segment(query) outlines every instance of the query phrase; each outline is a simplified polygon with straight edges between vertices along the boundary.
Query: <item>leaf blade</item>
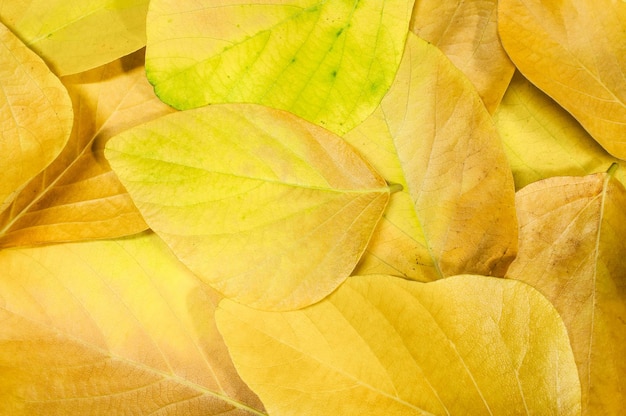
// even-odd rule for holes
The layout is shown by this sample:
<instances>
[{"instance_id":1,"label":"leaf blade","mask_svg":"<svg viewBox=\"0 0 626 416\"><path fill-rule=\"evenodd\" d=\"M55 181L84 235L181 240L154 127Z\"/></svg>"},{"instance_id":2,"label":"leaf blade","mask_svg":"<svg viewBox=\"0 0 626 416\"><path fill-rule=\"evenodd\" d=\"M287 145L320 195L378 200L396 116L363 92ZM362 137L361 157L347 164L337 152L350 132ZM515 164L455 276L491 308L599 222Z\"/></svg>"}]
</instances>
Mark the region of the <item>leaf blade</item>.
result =
<instances>
[{"instance_id":1,"label":"leaf blade","mask_svg":"<svg viewBox=\"0 0 626 416\"><path fill-rule=\"evenodd\" d=\"M257 392L271 414L282 415L308 414L383 413L392 415L423 414L495 414L513 412L519 414L550 411L556 414L575 414L580 411L580 398L574 361L563 324L553 307L536 291L524 284L510 285L504 280L467 275L453 277L429 283L411 282L389 276L353 276L326 299L305 309L281 313L256 311L228 300L221 301L216 314L216 320L240 375ZM543 339L546 327L556 330ZM454 296L461 290L464 296Z\"/></svg>"},{"instance_id":2,"label":"leaf blade","mask_svg":"<svg viewBox=\"0 0 626 416\"><path fill-rule=\"evenodd\" d=\"M389 199L389 189L383 179L357 154L337 136L286 112L251 104L222 104L173 114L118 136L107 144L106 155L148 223L173 249L180 259L203 279L227 296L259 308L286 309L301 307L323 298L347 277L363 251Z\"/></svg>"},{"instance_id":3,"label":"leaf blade","mask_svg":"<svg viewBox=\"0 0 626 416\"><path fill-rule=\"evenodd\" d=\"M75 123L68 141L59 156L25 186L7 209L0 213L0 247L10 247L48 243L119 237L144 231L147 227L136 207L102 155L104 144L111 136L122 130L173 111L155 96L143 73L143 54L142 51L88 72L69 77L64 77L62 81L70 93L74 108Z\"/></svg>"},{"instance_id":4,"label":"leaf blade","mask_svg":"<svg viewBox=\"0 0 626 416\"><path fill-rule=\"evenodd\" d=\"M244 102L261 104L289 111L340 134L346 132L365 118L379 102L391 82L400 59L413 2L409 0L341 2L323 2L316 0L275 0L260 3L235 0L223 0L210 7L199 1L184 1L159 0L151 2L148 22L147 73L158 95L166 102L179 109L189 109L212 103Z\"/></svg>"},{"instance_id":5,"label":"leaf blade","mask_svg":"<svg viewBox=\"0 0 626 416\"><path fill-rule=\"evenodd\" d=\"M404 191L393 195L391 204L384 217L358 273L379 273L383 271L420 280L430 280L462 273L503 275L516 250L517 225L515 216L513 179L497 132L475 89L463 75L437 48L410 34L402 64L393 85L377 110L362 124L346 135L345 139L363 153L388 181L402 184ZM397 246L407 251L398 253Z\"/></svg>"},{"instance_id":6,"label":"leaf blade","mask_svg":"<svg viewBox=\"0 0 626 416\"><path fill-rule=\"evenodd\" d=\"M0 169L2 173L0 184L0 211L5 210L29 180L46 167L59 153L67 141L72 127L73 120L71 102L68 94L61 82L53 75L43 61L29 49L3 25L0 23L0 102L0 152L3 156L0 160Z\"/></svg>"},{"instance_id":7,"label":"leaf blade","mask_svg":"<svg viewBox=\"0 0 626 416\"><path fill-rule=\"evenodd\" d=\"M69 415L90 413L133 412L147 413L161 411L176 415L220 414L229 411L237 415L264 414L261 404L237 376L212 319L213 311L219 297L201 285L193 275L179 263L160 239L150 232L135 237L117 240L51 245L37 248L2 250L0 256L3 272L0 294L1 337L0 360L3 370L0 409L18 415L39 414Z\"/></svg>"},{"instance_id":8,"label":"leaf blade","mask_svg":"<svg viewBox=\"0 0 626 416\"><path fill-rule=\"evenodd\" d=\"M62 76L89 70L120 58L145 46L145 21L148 4L148 0L134 0L119 2L108 0L86 0L76 4L60 0L32 0L16 2L8 0L0 2L0 17L27 45L46 60L56 73Z\"/></svg>"}]
</instances>

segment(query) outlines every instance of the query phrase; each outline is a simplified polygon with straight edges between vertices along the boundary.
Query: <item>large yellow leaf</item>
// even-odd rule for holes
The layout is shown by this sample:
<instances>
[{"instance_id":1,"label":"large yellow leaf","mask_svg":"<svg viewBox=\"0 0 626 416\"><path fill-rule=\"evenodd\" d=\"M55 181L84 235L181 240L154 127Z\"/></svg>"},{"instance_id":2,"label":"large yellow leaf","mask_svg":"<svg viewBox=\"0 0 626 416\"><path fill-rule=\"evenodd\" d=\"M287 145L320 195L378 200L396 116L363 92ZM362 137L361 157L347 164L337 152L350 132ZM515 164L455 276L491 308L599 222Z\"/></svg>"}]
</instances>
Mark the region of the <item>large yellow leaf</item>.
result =
<instances>
[{"instance_id":1,"label":"large yellow leaf","mask_svg":"<svg viewBox=\"0 0 626 416\"><path fill-rule=\"evenodd\" d=\"M123 236L143 231L147 226L125 190L102 156L103 143L114 134L173 110L158 100L144 76L143 55L141 51L122 59L87 72L63 78L73 100L75 115L75 123L69 142L57 159L27 185L8 208L0 214L0 247ZM45 127L52 129L51 123Z\"/></svg>"},{"instance_id":2,"label":"large yellow leaf","mask_svg":"<svg viewBox=\"0 0 626 416\"><path fill-rule=\"evenodd\" d=\"M44 58L59 75L66 75L85 71L105 64L137 50L145 46L145 24L148 5L148 0L81 0L77 1L59 0L0 0L0 20L14 31L27 45Z\"/></svg>"},{"instance_id":3,"label":"large yellow leaf","mask_svg":"<svg viewBox=\"0 0 626 416\"><path fill-rule=\"evenodd\" d=\"M264 414L259 400L238 377L213 320L213 314L218 297L201 284L171 253L165 244L152 233L119 240L53 245L39 248L2 250L0 257L0 414L15 416L47 415L52 416L155 414L188 416Z\"/></svg>"},{"instance_id":4,"label":"large yellow leaf","mask_svg":"<svg viewBox=\"0 0 626 416\"><path fill-rule=\"evenodd\" d=\"M616 157L626 158L626 35L623 25L626 20L626 2L613 0L576 0L555 2L536 0L501 0L499 4L498 17L500 33L504 47L515 64L528 79L566 108L603 147Z\"/></svg>"},{"instance_id":5,"label":"large yellow leaf","mask_svg":"<svg viewBox=\"0 0 626 416\"><path fill-rule=\"evenodd\" d=\"M583 415L622 415L626 401L626 391L623 383L626 378L626 276L626 264L624 260L626 224L626 191L621 183L607 173L578 177L557 177L544 180L529 185L518 192L517 199L521 230L519 254L506 276L522 280L534 286L550 299L562 316L569 333L581 380Z\"/></svg>"},{"instance_id":6,"label":"large yellow leaf","mask_svg":"<svg viewBox=\"0 0 626 416\"><path fill-rule=\"evenodd\" d=\"M415 3L410 29L417 35L439 47L454 64L470 79L477 89L489 112L493 113L501 100L514 72L515 68L503 48L498 35L497 18L497 0L420 0Z\"/></svg>"},{"instance_id":7,"label":"large yellow leaf","mask_svg":"<svg viewBox=\"0 0 626 416\"><path fill-rule=\"evenodd\" d=\"M391 83L400 60L414 0L359 1L283 0L219 0L208 3L202 0L152 0L150 4L147 27L147 74L157 93L164 101L180 109L195 108L209 103L250 102L287 110L340 134L344 133L359 123L372 112Z\"/></svg>"},{"instance_id":8,"label":"large yellow leaf","mask_svg":"<svg viewBox=\"0 0 626 416\"><path fill-rule=\"evenodd\" d=\"M334 289L350 274L364 250L389 198L389 189L383 179L343 140L328 131L286 112L251 104L221 104L173 114L123 133L107 143L106 156L150 226L172 247L177 256L199 276L224 294L246 304L265 309L288 309L302 307L321 299Z\"/></svg>"},{"instance_id":9,"label":"large yellow leaf","mask_svg":"<svg viewBox=\"0 0 626 416\"><path fill-rule=\"evenodd\" d=\"M272 416L297 415L473 415L576 415L580 413L580 387L573 356L564 325L553 306L532 287L517 281L466 275L428 283L412 282L389 276L352 276L335 292L321 302L301 310L281 313L257 311L225 299L220 303L215 315L219 331L223 336L239 374L258 395Z\"/></svg>"},{"instance_id":10,"label":"large yellow leaf","mask_svg":"<svg viewBox=\"0 0 626 416\"><path fill-rule=\"evenodd\" d=\"M532 182L552 176L581 175L606 171L617 159L608 154L582 127L572 116L550 98L517 73L514 77L500 105L494 115L495 122L513 170L516 188L521 188ZM618 170L615 175L626 183L623 170Z\"/></svg>"},{"instance_id":11,"label":"large yellow leaf","mask_svg":"<svg viewBox=\"0 0 626 416\"><path fill-rule=\"evenodd\" d=\"M7 207L26 183L46 167L59 153L67 141L72 127L72 108L70 99L65 88L40 58L19 41L5 26L0 23L0 212Z\"/></svg>"},{"instance_id":12,"label":"large yellow leaf","mask_svg":"<svg viewBox=\"0 0 626 416\"><path fill-rule=\"evenodd\" d=\"M516 251L517 239L517 225L514 207L514 188L512 176L500 140L490 117L471 83L438 49L413 35L409 35L406 51L395 81L379 108L362 124L345 136L346 140L359 149L387 180L403 185L405 191L394 196L359 268L360 273L383 273L401 275L420 280L465 273L503 275Z\"/></svg>"}]
</instances>

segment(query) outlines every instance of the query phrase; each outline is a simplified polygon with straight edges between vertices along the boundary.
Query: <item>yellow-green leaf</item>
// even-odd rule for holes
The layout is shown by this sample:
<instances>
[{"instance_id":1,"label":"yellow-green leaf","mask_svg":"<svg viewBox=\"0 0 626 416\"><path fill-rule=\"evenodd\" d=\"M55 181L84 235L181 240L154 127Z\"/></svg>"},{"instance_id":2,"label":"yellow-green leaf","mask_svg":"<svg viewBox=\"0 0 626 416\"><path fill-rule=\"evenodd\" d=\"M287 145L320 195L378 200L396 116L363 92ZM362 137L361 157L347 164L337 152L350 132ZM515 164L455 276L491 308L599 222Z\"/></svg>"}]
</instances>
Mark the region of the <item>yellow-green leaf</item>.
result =
<instances>
[{"instance_id":1,"label":"yellow-green leaf","mask_svg":"<svg viewBox=\"0 0 626 416\"><path fill-rule=\"evenodd\" d=\"M301 415L313 416L342 415L516 415L527 414L576 415L580 413L580 387L572 352L563 323L553 306L538 292L528 285L511 280L465 275L428 283L412 282L389 276L352 276L338 290L322 301L303 310L280 313L257 311L224 299L215 314L219 331L223 336L239 374L258 395L272 416Z\"/></svg>"},{"instance_id":2,"label":"yellow-green leaf","mask_svg":"<svg viewBox=\"0 0 626 416\"><path fill-rule=\"evenodd\" d=\"M420 37L434 44L442 50L446 55L470 80L475 86L489 112L493 113L502 98L514 72L515 68L503 48L498 35L496 12L497 12L497 0L420 0L415 3L410 29Z\"/></svg>"},{"instance_id":3,"label":"yellow-green leaf","mask_svg":"<svg viewBox=\"0 0 626 416\"><path fill-rule=\"evenodd\" d=\"M362 124L345 136L346 140L358 148L387 180L403 185L404 191L394 196L359 268L358 273L386 273L424 280L464 273L503 275L516 251L517 239L517 225L514 207L514 187L511 172L501 143L490 116L472 84L437 48L411 34L408 39L406 51L395 81L379 108Z\"/></svg>"},{"instance_id":4,"label":"yellow-green leaf","mask_svg":"<svg viewBox=\"0 0 626 416\"><path fill-rule=\"evenodd\" d=\"M626 20L626 2L610 0L578 0L551 2L536 0L503 0L498 3L499 31L504 47L515 64L526 77L570 112L597 141L611 154L622 159L626 158L626 83L623 78L626 71L626 32L623 25Z\"/></svg>"},{"instance_id":5,"label":"yellow-green leaf","mask_svg":"<svg viewBox=\"0 0 626 416\"><path fill-rule=\"evenodd\" d=\"M225 295L247 304L264 309L289 309L305 306L321 299L333 290L350 274L364 250L389 198L389 189L383 179L349 146L339 136L286 112L251 104L221 104L173 114L120 134L107 143L106 156L151 228L159 234L190 269Z\"/></svg>"},{"instance_id":6,"label":"yellow-green leaf","mask_svg":"<svg viewBox=\"0 0 626 416\"><path fill-rule=\"evenodd\" d=\"M622 385L626 374L626 266L624 261L626 224L626 190L611 174L601 173L582 177L555 177L531 184L518 192L517 199L520 222L520 242L519 255L510 267L507 277L525 281L538 289L555 305L567 327L579 371L582 389L583 415L623 415L626 393Z\"/></svg>"},{"instance_id":7,"label":"yellow-green leaf","mask_svg":"<svg viewBox=\"0 0 626 416\"><path fill-rule=\"evenodd\" d=\"M504 144L506 153L512 166L516 187L521 188L532 182L552 176L581 175L606 171L617 159L608 154L582 127L572 116L550 98L517 73L514 77L500 105L494 115L496 126ZM615 174L626 182L623 170L619 170Z\"/></svg>"},{"instance_id":8,"label":"yellow-green leaf","mask_svg":"<svg viewBox=\"0 0 626 416\"><path fill-rule=\"evenodd\" d=\"M400 60L414 0L359 1L281 0L256 1L226 0L210 3L199 0L152 0L150 4L147 27L147 74L160 98L178 109L195 108L209 103L250 102L287 110L340 134L344 133L366 118L378 104L391 83Z\"/></svg>"},{"instance_id":9,"label":"yellow-green leaf","mask_svg":"<svg viewBox=\"0 0 626 416\"><path fill-rule=\"evenodd\" d=\"M75 415L154 414L189 416L264 414L261 403L237 375L213 320L214 309L219 298L200 283L172 254L164 243L152 233L119 240L54 245L27 249L6 249L0 253L0 414L15 416L48 415L71 416Z\"/></svg>"},{"instance_id":10,"label":"yellow-green leaf","mask_svg":"<svg viewBox=\"0 0 626 416\"><path fill-rule=\"evenodd\" d=\"M85 71L105 64L137 50L145 46L145 28L148 0L82 0L78 1L56 0L0 0L0 20L9 27L32 49L45 59L58 75L66 75Z\"/></svg>"},{"instance_id":11,"label":"yellow-green leaf","mask_svg":"<svg viewBox=\"0 0 626 416\"><path fill-rule=\"evenodd\" d=\"M30 181L7 209L0 213L0 247L101 238L109 238L133 234L145 230L147 226L125 190L102 155L104 144L111 136L130 127L173 111L155 96L144 74L143 53L139 51L122 59L87 72L62 79L70 93L74 106L75 122L69 142L58 157L42 172ZM53 131L55 124L51 122L44 127Z\"/></svg>"},{"instance_id":12,"label":"yellow-green leaf","mask_svg":"<svg viewBox=\"0 0 626 416\"><path fill-rule=\"evenodd\" d=\"M72 127L72 107L68 93L62 84L39 57L31 51L0 22L0 212L6 208L28 181L45 168L59 153L67 141Z\"/></svg>"}]
</instances>

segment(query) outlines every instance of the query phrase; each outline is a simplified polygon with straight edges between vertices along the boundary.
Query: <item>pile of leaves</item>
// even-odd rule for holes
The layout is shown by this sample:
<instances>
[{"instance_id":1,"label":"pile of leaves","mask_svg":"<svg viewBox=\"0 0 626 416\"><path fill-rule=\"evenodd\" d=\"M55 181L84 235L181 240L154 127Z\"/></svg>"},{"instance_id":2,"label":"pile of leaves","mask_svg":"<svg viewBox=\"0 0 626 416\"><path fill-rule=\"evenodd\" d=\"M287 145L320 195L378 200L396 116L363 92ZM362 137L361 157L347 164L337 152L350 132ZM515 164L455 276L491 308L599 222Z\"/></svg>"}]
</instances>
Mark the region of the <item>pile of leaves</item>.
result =
<instances>
[{"instance_id":1,"label":"pile of leaves","mask_svg":"<svg viewBox=\"0 0 626 416\"><path fill-rule=\"evenodd\" d=\"M626 159L626 3L618 1L461 0L271 0L247 3L235 0L0 0L0 399L1 415L572 415L620 415L626 405L626 183L620 159Z\"/></svg>"}]
</instances>

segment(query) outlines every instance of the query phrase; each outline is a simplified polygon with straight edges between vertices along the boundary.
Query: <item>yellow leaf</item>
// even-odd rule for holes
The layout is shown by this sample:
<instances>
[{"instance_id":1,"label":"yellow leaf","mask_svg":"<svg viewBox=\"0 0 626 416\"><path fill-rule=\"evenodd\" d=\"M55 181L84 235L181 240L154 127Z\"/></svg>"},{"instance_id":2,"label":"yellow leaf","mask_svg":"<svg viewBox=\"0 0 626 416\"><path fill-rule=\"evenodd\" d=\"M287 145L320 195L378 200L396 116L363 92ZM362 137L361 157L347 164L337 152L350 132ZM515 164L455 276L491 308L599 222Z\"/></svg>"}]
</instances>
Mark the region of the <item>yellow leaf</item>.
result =
<instances>
[{"instance_id":1,"label":"yellow leaf","mask_svg":"<svg viewBox=\"0 0 626 416\"><path fill-rule=\"evenodd\" d=\"M521 74L516 73L500 105L494 115L496 126L504 144L507 155L512 166L515 182L518 189L538 180L553 176L575 175L577 176L606 171L617 159L609 155L582 127L573 117L546 95L530 83ZM620 177L626 183L623 170L618 170L615 177Z\"/></svg>"},{"instance_id":2,"label":"yellow leaf","mask_svg":"<svg viewBox=\"0 0 626 416\"><path fill-rule=\"evenodd\" d=\"M19 41L5 26L0 23L0 212L6 208L28 181L45 168L59 153L67 141L72 127L72 110L70 98L62 83L54 75L40 58Z\"/></svg>"},{"instance_id":3,"label":"yellow leaf","mask_svg":"<svg viewBox=\"0 0 626 416\"><path fill-rule=\"evenodd\" d=\"M580 375L584 415L622 415L626 398L623 382L626 376L626 266L624 261L626 224L626 190L612 175L604 173L580 177L554 177L531 184L518 192L517 199L520 222L520 253L512 264L507 277L525 281L538 289L555 305L567 327Z\"/></svg>"},{"instance_id":4,"label":"yellow leaf","mask_svg":"<svg viewBox=\"0 0 626 416\"><path fill-rule=\"evenodd\" d=\"M173 111L156 97L145 77L142 51L88 72L62 78L73 100L75 115L75 122L69 142L57 159L27 185L8 208L0 214L0 247L100 238L109 238L133 234L145 230L147 226L125 190L102 155L103 144L113 135L130 127Z\"/></svg>"},{"instance_id":5,"label":"yellow leaf","mask_svg":"<svg viewBox=\"0 0 626 416\"><path fill-rule=\"evenodd\" d=\"M346 140L358 148L388 181L401 184L405 191L394 196L359 268L358 273L386 273L427 280L463 273L503 275L516 251L517 239L517 225L514 208L514 184L508 162L492 120L471 83L438 49L413 35L409 35L403 60L394 83L378 109L362 124L345 136Z\"/></svg>"},{"instance_id":6,"label":"yellow leaf","mask_svg":"<svg viewBox=\"0 0 626 416\"><path fill-rule=\"evenodd\" d=\"M626 32L623 25L626 20L626 2L613 0L579 0L551 2L536 0L501 0L498 12L500 37L506 50L523 75L554 99L575 117L592 136L611 154L622 159L626 158L626 85L623 78L626 71Z\"/></svg>"},{"instance_id":7,"label":"yellow leaf","mask_svg":"<svg viewBox=\"0 0 626 416\"><path fill-rule=\"evenodd\" d=\"M256 103L289 111L339 134L345 133L366 118L378 104L391 83L401 58L414 0L361 1L283 0L223 0L208 2L201 0L152 0L150 4L147 27L147 73L159 98L178 109L196 108L207 104L241 102Z\"/></svg>"},{"instance_id":8,"label":"yellow leaf","mask_svg":"<svg viewBox=\"0 0 626 416\"><path fill-rule=\"evenodd\" d=\"M145 46L145 28L148 0L82 0L78 1L56 0L0 0L0 19L9 27L32 49L46 60L58 75L66 75L85 71L105 64L137 50Z\"/></svg>"},{"instance_id":9,"label":"yellow leaf","mask_svg":"<svg viewBox=\"0 0 626 416\"><path fill-rule=\"evenodd\" d=\"M442 50L446 55L470 80L475 86L490 114L495 111L513 75L515 68L503 48L498 33L496 13L497 9L497 0L420 0L415 3L410 29L420 37L434 44Z\"/></svg>"},{"instance_id":10,"label":"yellow leaf","mask_svg":"<svg viewBox=\"0 0 626 416\"><path fill-rule=\"evenodd\" d=\"M532 287L517 281L465 275L428 283L412 282L389 276L352 276L335 292L321 302L301 310L281 313L257 311L224 299L219 305L215 315L219 331L223 336L239 374L259 396L272 416L319 415L512 415L531 414L576 415L580 413L580 388L576 368L564 325L553 306Z\"/></svg>"},{"instance_id":11,"label":"yellow leaf","mask_svg":"<svg viewBox=\"0 0 626 416\"><path fill-rule=\"evenodd\" d=\"M50 415L66 416L92 414L103 415L121 414L216 415L226 413L236 415L264 414L259 400L238 377L213 320L215 305L219 298L205 287L173 256L165 244L152 233L120 240L53 245L39 248L4 250L0 252L0 375L0 414L13 416Z\"/></svg>"},{"instance_id":12,"label":"yellow leaf","mask_svg":"<svg viewBox=\"0 0 626 416\"><path fill-rule=\"evenodd\" d=\"M250 104L221 104L173 114L120 134L107 143L106 156L150 226L170 245L179 258L199 276L228 297L261 309L291 309L305 306L321 299L333 290L350 274L364 250L389 198L389 189L383 179L345 142L330 132L284 111Z\"/></svg>"}]
</instances>

